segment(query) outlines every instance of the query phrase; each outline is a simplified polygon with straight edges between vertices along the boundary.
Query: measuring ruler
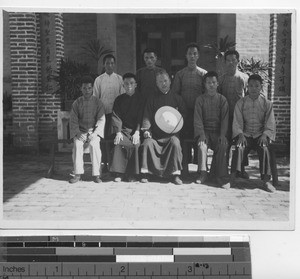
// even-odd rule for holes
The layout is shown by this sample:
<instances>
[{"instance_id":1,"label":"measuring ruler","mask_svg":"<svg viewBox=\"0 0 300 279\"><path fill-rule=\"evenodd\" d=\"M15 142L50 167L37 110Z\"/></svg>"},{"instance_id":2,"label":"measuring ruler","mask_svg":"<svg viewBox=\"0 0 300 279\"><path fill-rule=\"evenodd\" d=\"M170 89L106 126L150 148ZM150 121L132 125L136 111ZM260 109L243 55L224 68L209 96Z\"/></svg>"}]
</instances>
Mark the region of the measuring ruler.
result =
<instances>
[{"instance_id":1,"label":"measuring ruler","mask_svg":"<svg viewBox=\"0 0 300 279\"><path fill-rule=\"evenodd\" d=\"M138 279L174 279L194 278L203 279L251 279L251 262L249 236L233 236L171 237L123 236L25 236L23 237L0 237L0 279L30 278L35 279L69 279L92 278L127 279L131 278Z\"/></svg>"}]
</instances>

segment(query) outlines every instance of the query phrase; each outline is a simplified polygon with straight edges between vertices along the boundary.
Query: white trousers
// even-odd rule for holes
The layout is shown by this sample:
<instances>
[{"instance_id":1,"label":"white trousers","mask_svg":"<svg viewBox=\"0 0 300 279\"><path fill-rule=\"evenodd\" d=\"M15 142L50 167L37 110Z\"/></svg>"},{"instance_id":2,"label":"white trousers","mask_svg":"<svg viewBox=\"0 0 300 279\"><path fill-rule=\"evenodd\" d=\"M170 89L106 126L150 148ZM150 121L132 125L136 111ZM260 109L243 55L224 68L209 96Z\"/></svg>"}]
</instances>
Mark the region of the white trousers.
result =
<instances>
[{"instance_id":1,"label":"white trousers","mask_svg":"<svg viewBox=\"0 0 300 279\"><path fill-rule=\"evenodd\" d=\"M88 145L90 155L92 164L92 176L96 176L100 175L101 161L101 160L100 137L96 137L91 141L88 143L83 143L85 142L79 140L75 137L73 141L74 142L73 147L73 151L72 155L74 170L74 174L83 174L84 172L84 163L83 158L84 152L84 148Z\"/></svg>"}]
</instances>

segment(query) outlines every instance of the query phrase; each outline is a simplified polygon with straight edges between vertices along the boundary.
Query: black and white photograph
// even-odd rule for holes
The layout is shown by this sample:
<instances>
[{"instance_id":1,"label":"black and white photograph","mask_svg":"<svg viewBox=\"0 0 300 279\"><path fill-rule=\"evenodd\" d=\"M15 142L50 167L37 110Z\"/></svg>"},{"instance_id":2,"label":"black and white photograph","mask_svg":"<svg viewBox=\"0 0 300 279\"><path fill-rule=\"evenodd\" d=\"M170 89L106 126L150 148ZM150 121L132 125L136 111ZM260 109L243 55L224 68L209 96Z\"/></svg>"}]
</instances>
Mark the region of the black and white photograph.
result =
<instances>
[{"instance_id":1,"label":"black and white photograph","mask_svg":"<svg viewBox=\"0 0 300 279\"><path fill-rule=\"evenodd\" d=\"M295 75L295 10L282 9L204 10L198 9L182 12L178 10L155 11L145 9L134 13L129 9L122 11L64 9L59 11L36 8L31 9L3 8L1 12L2 40L2 91L3 184L2 225L8 229L152 229L293 230L295 209Z\"/></svg>"}]
</instances>

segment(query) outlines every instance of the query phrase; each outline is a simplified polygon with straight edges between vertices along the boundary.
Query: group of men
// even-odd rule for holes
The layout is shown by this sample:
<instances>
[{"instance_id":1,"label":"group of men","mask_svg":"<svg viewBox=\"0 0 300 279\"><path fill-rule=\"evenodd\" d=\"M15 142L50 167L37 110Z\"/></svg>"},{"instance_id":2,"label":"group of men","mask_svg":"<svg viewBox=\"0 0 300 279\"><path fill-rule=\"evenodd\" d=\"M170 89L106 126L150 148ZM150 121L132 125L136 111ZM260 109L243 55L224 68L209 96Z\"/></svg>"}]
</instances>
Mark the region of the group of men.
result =
<instances>
[{"instance_id":1,"label":"group of men","mask_svg":"<svg viewBox=\"0 0 300 279\"><path fill-rule=\"evenodd\" d=\"M183 154L182 147L186 139L194 139L194 143L188 147L188 161L192 158L192 148L194 152L194 162L198 163L198 175L195 183L203 184L208 178L207 159L208 147L214 151L209 175L221 187L226 189L235 183L235 177L249 178L245 170L249 151L253 149L258 152L263 186L267 191L274 192L276 188L269 182L271 177L269 143L275 139L275 120L272 105L262 94L263 79L257 74L249 76L238 71L239 54L236 50L228 51L224 55L226 71L220 78L215 71L207 71L196 65L200 54L198 44L192 43L187 45L185 54L187 66L177 72L171 86L171 79L166 71L156 65L157 55L155 49L146 49L143 54L145 66L134 73L126 73L122 77L114 73L115 57L110 54L105 56L103 60L105 72L94 80L86 76L82 81L82 95L73 103L70 122L71 136L74 140L73 154L74 176L69 183L77 183L84 172L83 165L83 150L86 145L89 149L92 162L92 173L95 182L101 183L100 171L102 162L114 176L115 181L135 181L140 174L140 182L147 183L151 174L162 177L169 177L172 182L178 185L182 184L181 175ZM176 109L183 119L183 128L178 132L176 128L171 132L163 129L157 121L157 114L164 107ZM113 139L114 146L109 155L101 159L100 138ZM231 162L231 175L228 174L229 154L232 143L236 146Z\"/></svg>"}]
</instances>

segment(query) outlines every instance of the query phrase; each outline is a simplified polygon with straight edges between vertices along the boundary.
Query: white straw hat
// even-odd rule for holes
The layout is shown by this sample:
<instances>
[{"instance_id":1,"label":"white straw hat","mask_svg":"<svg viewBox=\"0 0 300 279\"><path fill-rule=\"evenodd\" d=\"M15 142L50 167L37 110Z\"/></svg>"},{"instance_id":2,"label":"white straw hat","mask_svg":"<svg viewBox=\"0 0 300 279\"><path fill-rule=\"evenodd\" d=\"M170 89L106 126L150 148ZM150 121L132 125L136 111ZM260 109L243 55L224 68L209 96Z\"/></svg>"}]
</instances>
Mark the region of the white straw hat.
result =
<instances>
[{"instance_id":1,"label":"white straw hat","mask_svg":"<svg viewBox=\"0 0 300 279\"><path fill-rule=\"evenodd\" d=\"M164 106L160 108L159 108L155 114L155 121L158 127L163 131L169 134L177 133L178 132L182 129L183 125L183 118L179 111L174 108L170 106Z\"/></svg>"}]
</instances>

